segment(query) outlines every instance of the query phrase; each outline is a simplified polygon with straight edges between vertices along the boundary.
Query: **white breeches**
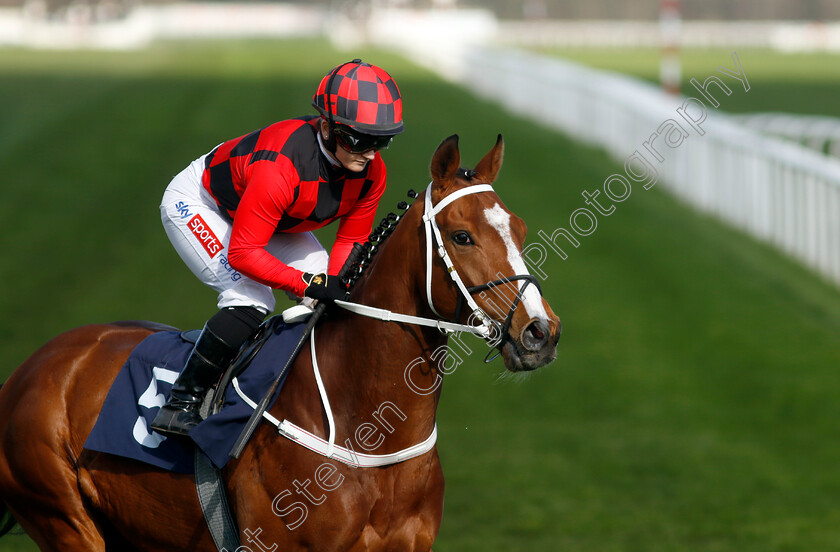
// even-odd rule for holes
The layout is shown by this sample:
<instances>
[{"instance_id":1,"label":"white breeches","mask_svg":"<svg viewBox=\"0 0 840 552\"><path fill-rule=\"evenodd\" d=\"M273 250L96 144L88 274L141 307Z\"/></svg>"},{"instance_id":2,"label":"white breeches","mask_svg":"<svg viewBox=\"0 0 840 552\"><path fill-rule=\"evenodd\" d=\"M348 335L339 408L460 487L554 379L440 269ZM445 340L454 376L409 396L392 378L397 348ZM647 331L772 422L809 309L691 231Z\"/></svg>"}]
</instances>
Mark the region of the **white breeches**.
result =
<instances>
[{"instance_id":1,"label":"white breeches","mask_svg":"<svg viewBox=\"0 0 840 552\"><path fill-rule=\"evenodd\" d=\"M218 292L218 307L245 306L255 307L269 313L274 310L275 302L273 291L270 287L252 280L231 267L227 256L232 224L220 214L215 202L200 183L206 156L202 156L173 178L166 189L160 206L163 226L176 251L189 268L202 282ZM293 234L278 234L273 236L265 248L268 252L289 266L310 273L326 272L328 264L328 253L311 232Z\"/></svg>"}]
</instances>

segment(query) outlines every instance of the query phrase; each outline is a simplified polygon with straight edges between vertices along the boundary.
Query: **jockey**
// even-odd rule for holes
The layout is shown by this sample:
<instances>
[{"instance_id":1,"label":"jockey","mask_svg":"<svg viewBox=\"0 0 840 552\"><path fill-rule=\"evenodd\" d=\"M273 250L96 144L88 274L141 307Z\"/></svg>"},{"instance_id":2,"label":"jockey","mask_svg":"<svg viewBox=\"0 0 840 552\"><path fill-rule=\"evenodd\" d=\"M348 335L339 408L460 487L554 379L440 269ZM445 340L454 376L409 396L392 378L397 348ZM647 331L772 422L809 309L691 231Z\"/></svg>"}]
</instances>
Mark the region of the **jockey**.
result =
<instances>
[{"instance_id":1,"label":"jockey","mask_svg":"<svg viewBox=\"0 0 840 552\"><path fill-rule=\"evenodd\" d=\"M168 237L190 270L203 282L218 292L218 312L208 320L167 400L150 427L167 435L185 435L202 420L198 411L205 391L216 383L236 353L276 305L272 289L280 289L301 302L283 313L286 322L297 322L311 313L314 302L344 298L346 289L336 276L356 242L364 242L371 232L377 206L386 186L386 169L378 151L388 147L394 136L403 132L401 95L395 81L382 69L356 59L333 68L321 81L311 103L321 115L285 120L225 142L187 166L167 187L161 205L162 221ZM339 219L335 242L329 255L311 231Z\"/></svg>"}]
</instances>

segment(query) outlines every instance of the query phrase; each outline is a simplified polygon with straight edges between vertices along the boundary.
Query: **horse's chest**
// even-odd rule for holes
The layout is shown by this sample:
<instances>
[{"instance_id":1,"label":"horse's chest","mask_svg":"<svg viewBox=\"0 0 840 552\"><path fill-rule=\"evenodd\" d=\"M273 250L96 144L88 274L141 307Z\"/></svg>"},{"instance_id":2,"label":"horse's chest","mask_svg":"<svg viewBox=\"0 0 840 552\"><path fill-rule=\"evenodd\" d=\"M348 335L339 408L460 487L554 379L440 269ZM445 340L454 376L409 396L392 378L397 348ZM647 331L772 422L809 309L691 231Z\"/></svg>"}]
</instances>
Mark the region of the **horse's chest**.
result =
<instances>
[{"instance_id":1,"label":"horse's chest","mask_svg":"<svg viewBox=\"0 0 840 552\"><path fill-rule=\"evenodd\" d=\"M406 551L429 550L439 527L443 505L443 478L436 455L425 462L409 461L390 468L352 468L327 460L312 468L312 476L295 478L273 495L270 505L249 508L250 513L258 514L247 523L269 530L277 545L296 543L309 549L340 551Z\"/></svg>"},{"instance_id":2,"label":"horse's chest","mask_svg":"<svg viewBox=\"0 0 840 552\"><path fill-rule=\"evenodd\" d=\"M443 507L443 478L436 457L434 462L412 466L408 465L399 470L390 470L387 474L374 472L360 488L361 494L365 496L368 507L365 525L356 544L351 550L413 551L430 549L439 528Z\"/></svg>"}]
</instances>

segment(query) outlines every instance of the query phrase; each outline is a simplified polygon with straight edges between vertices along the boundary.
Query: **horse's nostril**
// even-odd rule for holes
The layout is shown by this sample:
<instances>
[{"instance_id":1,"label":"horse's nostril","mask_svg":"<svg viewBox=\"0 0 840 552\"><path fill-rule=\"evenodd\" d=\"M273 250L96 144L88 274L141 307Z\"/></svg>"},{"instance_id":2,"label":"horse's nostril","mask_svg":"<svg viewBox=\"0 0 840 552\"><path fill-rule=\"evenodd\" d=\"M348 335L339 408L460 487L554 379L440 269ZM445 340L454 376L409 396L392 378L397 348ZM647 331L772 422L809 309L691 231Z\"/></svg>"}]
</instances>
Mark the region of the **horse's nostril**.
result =
<instances>
[{"instance_id":1,"label":"horse's nostril","mask_svg":"<svg viewBox=\"0 0 840 552\"><path fill-rule=\"evenodd\" d=\"M547 325L543 322L539 320L534 320L525 327L521 335L521 342L528 350L535 351L539 350L547 342L550 331Z\"/></svg>"}]
</instances>

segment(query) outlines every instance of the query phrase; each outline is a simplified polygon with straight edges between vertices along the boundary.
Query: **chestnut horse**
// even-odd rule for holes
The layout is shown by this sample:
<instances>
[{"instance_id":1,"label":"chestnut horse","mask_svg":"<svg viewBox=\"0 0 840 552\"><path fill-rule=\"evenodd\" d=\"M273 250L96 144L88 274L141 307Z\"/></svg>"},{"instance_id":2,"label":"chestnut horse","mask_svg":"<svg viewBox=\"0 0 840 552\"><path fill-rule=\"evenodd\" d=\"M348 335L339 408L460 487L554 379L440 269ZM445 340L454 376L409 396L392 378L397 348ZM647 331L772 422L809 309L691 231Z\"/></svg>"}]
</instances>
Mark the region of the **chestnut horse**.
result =
<instances>
[{"instance_id":1,"label":"chestnut horse","mask_svg":"<svg viewBox=\"0 0 840 552\"><path fill-rule=\"evenodd\" d=\"M161 327L144 321L79 327L52 339L19 367L0 389L0 509L4 506L43 551L70 552L216 550L198 503L192 475L173 473L123 458L82 448L114 379L134 346ZM444 478L436 448L413 458L383 467L357 469L315 453L279 435L273 426L262 422L239 459L229 461L222 472L232 512L240 532L241 551L431 551L443 514ZM437 205L451 195L460 196L435 215L445 250L427 254L423 194L407 212L352 291L350 301L418 317L453 320L463 293L440 258L445 251L466 287L528 274L520 254L526 235L526 224L506 208L489 184L495 180L503 161L502 136L472 172L461 169L457 135L440 144L431 161L431 205ZM448 371L437 352L447 345L447 334L436 328L378 320L336 308L318 325L314 350L335 420L336 443L347 442L382 455L402 450L426 440L434 429L442 374ZM509 312L497 313L503 293L512 314L499 348L509 371L533 370L554 360L561 324L534 284L518 293L512 285L494 287L495 293L476 293L473 303L500 322ZM303 347L270 414L325 438L329 430L314 376L310 348ZM471 186L482 186L481 193L457 194Z\"/></svg>"}]
</instances>

